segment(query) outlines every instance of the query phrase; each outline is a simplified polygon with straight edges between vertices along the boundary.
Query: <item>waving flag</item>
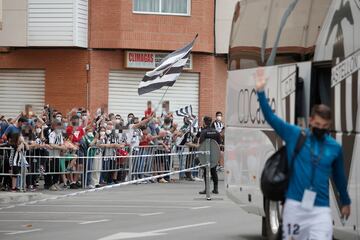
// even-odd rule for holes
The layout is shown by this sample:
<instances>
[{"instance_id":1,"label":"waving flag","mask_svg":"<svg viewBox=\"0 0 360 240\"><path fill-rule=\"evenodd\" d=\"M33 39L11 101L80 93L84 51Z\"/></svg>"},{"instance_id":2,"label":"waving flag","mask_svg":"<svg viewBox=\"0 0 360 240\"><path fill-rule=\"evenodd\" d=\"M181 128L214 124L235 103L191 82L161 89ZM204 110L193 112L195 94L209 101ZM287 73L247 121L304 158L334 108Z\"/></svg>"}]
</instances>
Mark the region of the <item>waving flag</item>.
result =
<instances>
[{"instance_id":1,"label":"waving flag","mask_svg":"<svg viewBox=\"0 0 360 240\"><path fill-rule=\"evenodd\" d=\"M161 61L159 66L153 70L146 73L144 77L140 83L138 90L138 94L141 95L159 89L164 86L172 87L175 82L180 75L184 66L188 60L194 43L198 35L197 34L193 41L182 48L177 50L174 52L168 55Z\"/></svg>"},{"instance_id":2,"label":"waving flag","mask_svg":"<svg viewBox=\"0 0 360 240\"><path fill-rule=\"evenodd\" d=\"M192 119L196 117L193 114L193 112L192 105L188 105L188 106L181 108L180 109L175 111L175 114L180 117L188 117Z\"/></svg>"}]
</instances>

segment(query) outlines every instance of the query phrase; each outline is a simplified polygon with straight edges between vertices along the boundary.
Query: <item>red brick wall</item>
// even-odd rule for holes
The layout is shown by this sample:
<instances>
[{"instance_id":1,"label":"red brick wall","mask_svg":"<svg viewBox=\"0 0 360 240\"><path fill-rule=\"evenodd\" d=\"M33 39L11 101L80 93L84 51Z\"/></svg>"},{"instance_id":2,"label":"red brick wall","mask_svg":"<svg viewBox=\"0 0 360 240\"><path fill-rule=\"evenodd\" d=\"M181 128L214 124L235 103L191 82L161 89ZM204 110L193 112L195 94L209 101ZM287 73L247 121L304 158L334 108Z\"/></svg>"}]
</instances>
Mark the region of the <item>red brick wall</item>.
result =
<instances>
[{"instance_id":1,"label":"red brick wall","mask_svg":"<svg viewBox=\"0 0 360 240\"><path fill-rule=\"evenodd\" d=\"M82 106L86 107L87 91L86 85L87 81L87 73L86 69L87 57L87 50L73 49L17 49L9 51L9 53L0 53L0 68L13 69L45 69L46 73L45 86L45 102L50 104L60 111L64 112L75 106Z\"/></svg>"},{"instance_id":2,"label":"red brick wall","mask_svg":"<svg viewBox=\"0 0 360 240\"><path fill-rule=\"evenodd\" d=\"M214 0L191 0L191 16L173 16L141 14L134 14L132 11L132 0L90 0L90 48L113 48L155 50L173 50L182 46L186 43L192 40L196 33L200 34L194 47L194 51L203 52L213 52L214 48Z\"/></svg>"},{"instance_id":3,"label":"red brick wall","mask_svg":"<svg viewBox=\"0 0 360 240\"><path fill-rule=\"evenodd\" d=\"M124 69L124 50L92 50L70 49L16 49L6 53L0 54L0 68L27 69L46 69L45 90L45 101L64 113L74 107L87 106L87 96L89 99L89 107L93 112L99 107L103 107L107 108L108 100L108 78L110 69ZM226 66L222 59L213 56L209 54L195 54L193 56L193 72L199 73L200 77L200 95L199 99L200 109L200 116L207 115L213 116L217 110L224 111L225 105L226 70ZM90 72L86 71L86 64L90 62ZM89 82L87 87L87 78Z\"/></svg>"}]
</instances>

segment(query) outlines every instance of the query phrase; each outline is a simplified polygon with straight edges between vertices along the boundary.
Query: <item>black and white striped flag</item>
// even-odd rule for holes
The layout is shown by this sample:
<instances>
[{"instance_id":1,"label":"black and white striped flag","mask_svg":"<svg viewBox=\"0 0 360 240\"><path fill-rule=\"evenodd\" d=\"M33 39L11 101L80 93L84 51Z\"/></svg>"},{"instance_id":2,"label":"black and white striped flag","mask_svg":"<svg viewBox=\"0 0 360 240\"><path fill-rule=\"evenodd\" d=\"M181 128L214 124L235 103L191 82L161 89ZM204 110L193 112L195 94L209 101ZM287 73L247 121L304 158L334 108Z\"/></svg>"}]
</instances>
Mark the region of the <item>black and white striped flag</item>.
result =
<instances>
[{"instance_id":1,"label":"black and white striped flag","mask_svg":"<svg viewBox=\"0 0 360 240\"><path fill-rule=\"evenodd\" d=\"M182 48L177 50L174 52L166 56L160 63L160 65L153 70L146 73L144 77L140 83L138 90L138 94L141 95L159 89L164 86L172 87L175 82L180 75L184 66L188 60L194 43L198 35L196 35L193 41Z\"/></svg>"},{"instance_id":2,"label":"black and white striped flag","mask_svg":"<svg viewBox=\"0 0 360 240\"><path fill-rule=\"evenodd\" d=\"M175 111L175 114L180 117L189 117L190 119L194 119L196 116L193 115L193 112L192 105L187 105L189 106L186 106Z\"/></svg>"}]
</instances>

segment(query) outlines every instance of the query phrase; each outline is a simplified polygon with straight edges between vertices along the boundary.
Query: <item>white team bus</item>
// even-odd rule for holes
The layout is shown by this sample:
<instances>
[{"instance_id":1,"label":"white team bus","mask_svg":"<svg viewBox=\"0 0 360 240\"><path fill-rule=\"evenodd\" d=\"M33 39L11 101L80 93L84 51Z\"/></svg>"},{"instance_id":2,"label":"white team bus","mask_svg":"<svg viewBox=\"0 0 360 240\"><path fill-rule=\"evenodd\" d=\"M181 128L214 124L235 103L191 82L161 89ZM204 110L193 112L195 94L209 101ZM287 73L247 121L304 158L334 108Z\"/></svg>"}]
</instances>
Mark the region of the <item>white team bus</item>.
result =
<instances>
[{"instance_id":1,"label":"white team bus","mask_svg":"<svg viewBox=\"0 0 360 240\"><path fill-rule=\"evenodd\" d=\"M360 113L359 109L360 87L360 0L301 0L289 17L281 36L276 57L275 65L264 68L268 79L266 93L269 103L276 114L291 123L307 126L307 118L312 105L323 103L329 105L333 111L333 122L331 133L342 145L344 149L345 168L348 181L348 189L352 202L352 213L345 225L341 223L337 194L331 186L330 192L335 239L360 239ZM261 216L263 220L262 233L270 239L276 239L279 225L281 206L278 202L271 202L264 198L260 189L260 177L265 161L283 143L265 121L260 110L254 86L255 84L253 76L256 70L269 56L282 15L291 0L241 0L236 4L231 31L228 63L229 67L227 87L225 170L225 182L228 196L247 212Z\"/></svg>"}]
</instances>

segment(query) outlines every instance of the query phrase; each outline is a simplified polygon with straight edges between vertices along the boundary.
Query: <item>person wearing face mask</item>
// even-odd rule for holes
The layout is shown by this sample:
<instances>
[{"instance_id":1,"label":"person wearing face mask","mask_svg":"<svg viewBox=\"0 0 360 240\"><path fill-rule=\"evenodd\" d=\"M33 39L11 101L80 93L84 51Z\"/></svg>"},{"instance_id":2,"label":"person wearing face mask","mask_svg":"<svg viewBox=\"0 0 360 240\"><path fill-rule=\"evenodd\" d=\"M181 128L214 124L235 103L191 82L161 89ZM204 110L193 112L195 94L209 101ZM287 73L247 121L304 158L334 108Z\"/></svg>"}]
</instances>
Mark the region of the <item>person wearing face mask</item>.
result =
<instances>
[{"instance_id":1,"label":"person wearing face mask","mask_svg":"<svg viewBox=\"0 0 360 240\"><path fill-rule=\"evenodd\" d=\"M104 161L105 163L103 156L105 156L105 151L106 149L111 147L111 146L108 142L108 138L106 134L106 130L108 130L104 127L100 127L99 131L96 135L93 141L90 145L95 147L96 145L97 149L93 163L93 171L91 175L91 185L95 186L97 188L105 184L103 177L103 175L100 171L104 169Z\"/></svg>"},{"instance_id":2,"label":"person wearing face mask","mask_svg":"<svg viewBox=\"0 0 360 240\"><path fill-rule=\"evenodd\" d=\"M84 168L92 171L94 158L96 151L95 149L90 149L90 151L88 151L91 145L95 138L93 128L89 126L85 128L86 133L80 142L79 153L80 158L81 157L88 156L89 158L85 161L85 165ZM90 171L87 175L87 182L85 183L88 188L93 189L95 186L91 184L91 173Z\"/></svg>"},{"instance_id":3,"label":"person wearing face mask","mask_svg":"<svg viewBox=\"0 0 360 240\"><path fill-rule=\"evenodd\" d=\"M351 201L347 189L347 180L345 174L342 146L333 138L328 134L331 123L331 111L329 107L322 104L313 106L309 120L309 128L304 130L306 134L306 139L300 151L293 160L294 162L290 163L299 136L302 130L299 126L293 125L286 122L274 114L269 104L264 91L266 80L264 69L260 68L256 73L256 88L261 109L265 119L280 137L285 141L289 164L293 164L292 172L286 194L286 198L283 210L283 238L286 239L332 239L333 233L331 210L329 206L329 181L332 177L339 195L339 199L341 204L340 212L344 220L350 216L350 207ZM297 231L289 231L289 226Z\"/></svg>"},{"instance_id":4,"label":"person wearing face mask","mask_svg":"<svg viewBox=\"0 0 360 240\"><path fill-rule=\"evenodd\" d=\"M46 171L49 172L60 172L60 159L59 157L63 154L61 153L67 150L65 144L62 132L62 123L57 121L55 121L53 125L54 129L49 135L49 144L51 148L51 149L47 151L49 152L49 156L51 156L54 158L49 159ZM62 190L62 189L59 184L59 175L57 174L48 174L46 175L45 176L45 186L49 186L49 190L55 191Z\"/></svg>"},{"instance_id":5,"label":"person wearing face mask","mask_svg":"<svg viewBox=\"0 0 360 240\"><path fill-rule=\"evenodd\" d=\"M81 126L80 125L80 118L76 115L75 115L71 117L71 125L66 128L66 134L73 144L78 145L80 141L85 134L84 128Z\"/></svg>"},{"instance_id":6,"label":"person wearing face mask","mask_svg":"<svg viewBox=\"0 0 360 240\"><path fill-rule=\"evenodd\" d=\"M133 113L129 113L127 119L127 127L131 128L130 127L130 125L134 123L133 120L135 117Z\"/></svg>"},{"instance_id":7,"label":"person wearing face mask","mask_svg":"<svg viewBox=\"0 0 360 240\"><path fill-rule=\"evenodd\" d=\"M225 130L225 126L222 120L222 113L220 112L216 112L216 118L214 122L212 123L212 127L216 129L217 132L221 133Z\"/></svg>"}]
</instances>

